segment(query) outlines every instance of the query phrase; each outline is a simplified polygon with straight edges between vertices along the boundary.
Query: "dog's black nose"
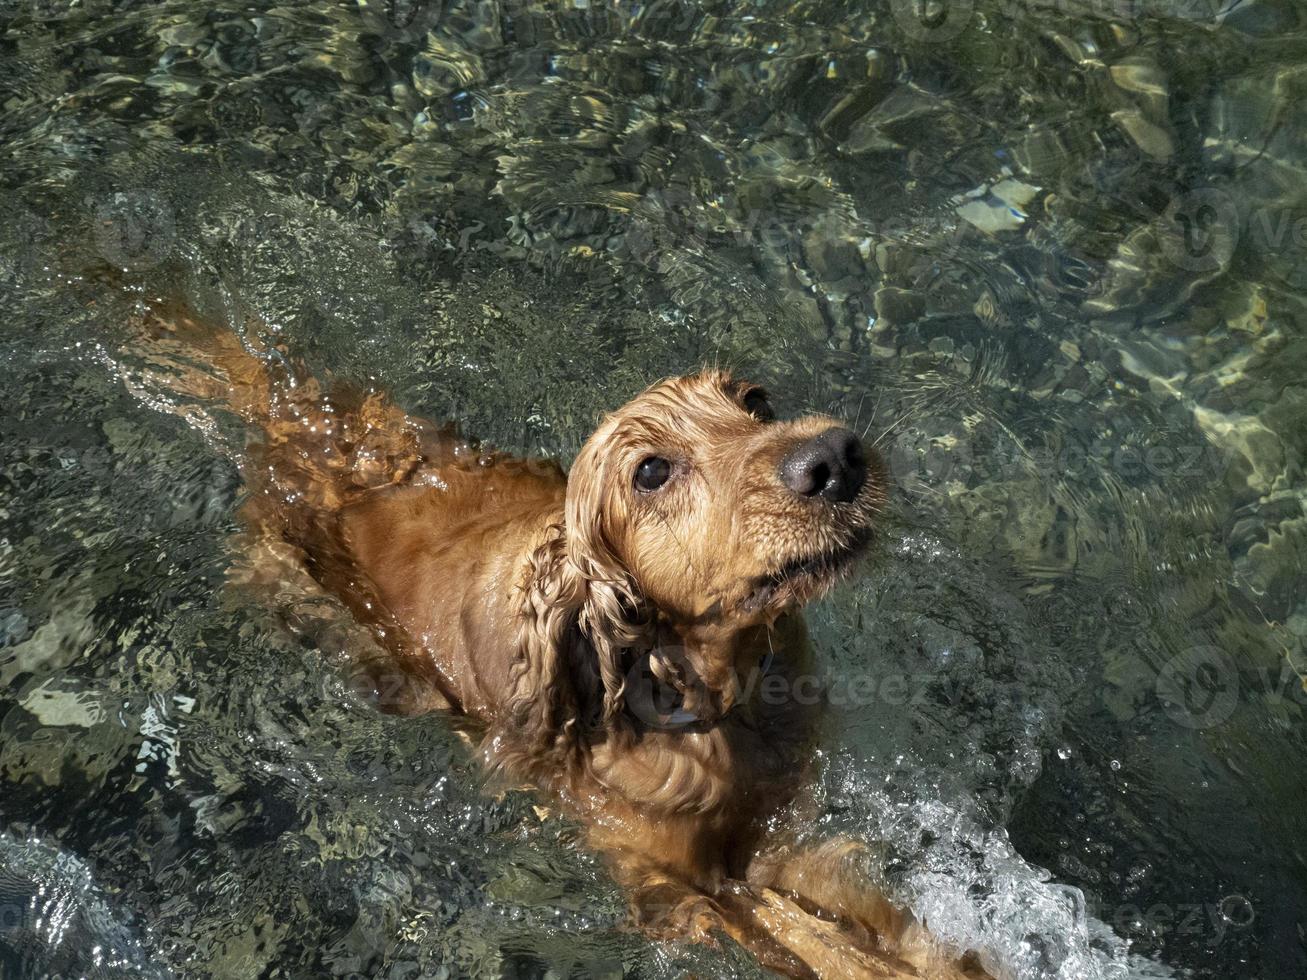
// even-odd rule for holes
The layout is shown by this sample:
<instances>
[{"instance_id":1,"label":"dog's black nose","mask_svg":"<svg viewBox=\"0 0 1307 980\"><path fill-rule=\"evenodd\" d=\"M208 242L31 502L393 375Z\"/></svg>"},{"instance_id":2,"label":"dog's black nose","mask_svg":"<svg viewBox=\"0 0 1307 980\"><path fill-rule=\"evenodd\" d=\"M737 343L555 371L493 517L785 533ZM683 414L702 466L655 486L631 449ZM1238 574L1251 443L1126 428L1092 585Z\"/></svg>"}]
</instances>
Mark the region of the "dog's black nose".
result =
<instances>
[{"instance_id":1,"label":"dog's black nose","mask_svg":"<svg viewBox=\"0 0 1307 980\"><path fill-rule=\"evenodd\" d=\"M789 489L800 496L811 497L819 496L832 501L849 502L855 499L865 482L867 470L866 456L860 441L852 431L839 427L829 429L801 444L787 455L781 463L780 471L782 480Z\"/></svg>"}]
</instances>

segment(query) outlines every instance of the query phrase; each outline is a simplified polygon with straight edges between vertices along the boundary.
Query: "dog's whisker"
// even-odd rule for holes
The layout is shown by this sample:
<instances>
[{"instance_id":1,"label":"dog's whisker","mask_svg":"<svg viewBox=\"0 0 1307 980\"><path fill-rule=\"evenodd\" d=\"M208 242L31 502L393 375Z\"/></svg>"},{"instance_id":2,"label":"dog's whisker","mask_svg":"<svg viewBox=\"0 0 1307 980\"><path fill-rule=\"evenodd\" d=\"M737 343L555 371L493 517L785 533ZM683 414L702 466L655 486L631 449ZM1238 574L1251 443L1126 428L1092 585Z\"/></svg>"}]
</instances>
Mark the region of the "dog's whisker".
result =
<instances>
[{"instance_id":1,"label":"dog's whisker","mask_svg":"<svg viewBox=\"0 0 1307 980\"><path fill-rule=\"evenodd\" d=\"M864 391L860 397L853 422L851 427L856 429L858 424L860 421L861 414L866 397L866 392Z\"/></svg>"},{"instance_id":2,"label":"dog's whisker","mask_svg":"<svg viewBox=\"0 0 1307 980\"><path fill-rule=\"evenodd\" d=\"M861 434L861 438L866 439L869 430L874 421L878 416L880 406L884 396L884 389L882 388L878 394L872 408L867 425L863 430Z\"/></svg>"},{"instance_id":3,"label":"dog's whisker","mask_svg":"<svg viewBox=\"0 0 1307 980\"><path fill-rule=\"evenodd\" d=\"M944 496L943 491L933 487L921 486L916 487L900 486L898 489L910 494L933 497L940 497Z\"/></svg>"},{"instance_id":4,"label":"dog's whisker","mask_svg":"<svg viewBox=\"0 0 1307 980\"><path fill-rule=\"evenodd\" d=\"M883 389L878 395L870 414L868 422L861 433L861 437L865 440L871 427L879 416L880 406L884 396Z\"/></svg>"},{"instance_id":5,"label":"dog's whisker","mask_svg":"<svg viewBox=\"0 0 1307 980\"><path fill-rule=\"evenodd\" d=\"M871 444L872 449L878 448L881 444L893 431L913 414L911 410L905 412L892 422Z\"/></svg>"}]
</instances>

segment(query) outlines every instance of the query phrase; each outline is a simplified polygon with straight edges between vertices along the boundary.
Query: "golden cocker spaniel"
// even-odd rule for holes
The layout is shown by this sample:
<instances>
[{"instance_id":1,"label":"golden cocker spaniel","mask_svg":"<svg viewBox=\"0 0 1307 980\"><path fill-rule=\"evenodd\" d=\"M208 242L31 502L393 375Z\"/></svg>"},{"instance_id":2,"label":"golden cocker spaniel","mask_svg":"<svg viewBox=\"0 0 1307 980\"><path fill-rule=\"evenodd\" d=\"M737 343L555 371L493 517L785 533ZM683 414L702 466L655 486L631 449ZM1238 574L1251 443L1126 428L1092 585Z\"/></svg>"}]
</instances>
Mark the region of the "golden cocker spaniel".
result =
<instances>
[{"instance_id":1,"label":"golden cocker spaniel","mask_svg":"<svg viewBox=\"0 0 1307 980\"><path fill-rule=\"evenodd\" d=\"M804 786L820 714L812 656L799 609L844 573L864 549L887 498L882 465L851 431L825 416L777 420L762 389L717 369L659 382L604 419L582 448L567 476L558 465L486 452L444 427L408 416L379 393L319 384L283 352L209 323L175 300L143 301L125 380L142 395L212 432L215 405L243 418L254 440L237 453L249 494L244 510L252 576L284 576L291 565L345 605L385 651L386 672L405 678L388 707L408 712L449 708L474 729L485 764L531 783L584 827L629 895L635 921L652 936L706 940L722 932L752 950L765 966L795 977L984 977L972 958L958 959L938 950L921 924L888 904L860 874L860 846L844 841L800 848L783 821Z\"/></svg>"}]
</instances>

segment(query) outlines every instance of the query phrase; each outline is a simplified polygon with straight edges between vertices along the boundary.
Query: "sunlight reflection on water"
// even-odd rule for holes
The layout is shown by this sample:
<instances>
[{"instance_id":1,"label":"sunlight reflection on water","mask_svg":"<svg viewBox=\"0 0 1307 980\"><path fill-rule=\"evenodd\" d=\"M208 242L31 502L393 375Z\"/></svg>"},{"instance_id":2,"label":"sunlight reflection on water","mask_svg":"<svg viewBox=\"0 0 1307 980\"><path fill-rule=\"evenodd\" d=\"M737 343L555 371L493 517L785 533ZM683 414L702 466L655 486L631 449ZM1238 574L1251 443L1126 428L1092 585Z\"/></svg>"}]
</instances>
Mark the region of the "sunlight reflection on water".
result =
<instances>
[{"instance_id":1,"label":"sunlight reflection on water","mask_svg":"<svg viewBox=\"0 0 1307 980\"><path fill-rule=\"evenodd\" d=\"M156 4L32 0L0 6L4 216L0 244L6 410L0 422L0 966L16 975L158 975L653 976L756 974L740 951L654 947L620 927L622 902L600 866L523 794L487 797L455 737L440 724L380 717L353 693L329 650L307 650L222 587L239 488L232 464L194 432L133 402L102 364L126 305L66 277L102 258L145 286L203 294L235 323L252 311L320 370L378 383L422 415L452 419L505 448L570 456L597 417L658 376L720 361L767 384L780 405L841 413L882 446L898 487L894 517L866 574L812 614L831 685L865 692L836 708L824 751L822 832L854 832L881 843L872 875L927 916L940 936L983 943L1010 977L1092 977L1161 972L1126 951L1210 977L1288 977L1304 972L1302 810L1306 398L1303 393L1303 19L1293 4L946 2L924 13L913 4L449 3Z\"/></svg>"}]
</instances>

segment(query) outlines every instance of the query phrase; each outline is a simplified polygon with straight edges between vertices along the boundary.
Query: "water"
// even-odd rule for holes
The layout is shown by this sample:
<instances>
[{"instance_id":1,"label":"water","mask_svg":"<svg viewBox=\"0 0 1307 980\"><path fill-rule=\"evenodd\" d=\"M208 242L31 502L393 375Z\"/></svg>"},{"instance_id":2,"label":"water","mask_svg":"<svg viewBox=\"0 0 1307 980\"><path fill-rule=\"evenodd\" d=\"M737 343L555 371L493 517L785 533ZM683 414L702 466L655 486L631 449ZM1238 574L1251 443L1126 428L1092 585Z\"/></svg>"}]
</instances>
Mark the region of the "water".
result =
<instances>
[{"instance_id":1,"label":"water","mask_svg":"<svg viewBox=\"0 0 1307 980\"><path fill-rule=\"evenodd\" d=\"M622 899L570 827L518 792L487 793L456 735L440 722L382 717L357 696L333 644L297 642L264 608L224 584L240 484L217 440L131 398L114 373L130 301L78 277L103 259L126 269L129 284L180 291L234 322L253 312L321 371L385 385L413 412L445 418L512 450L571 455L598 415L658 376L720 361L764 383L783 407L842 413L883 447L897 481L895 512L866 573L811 614L836 706L823 745L818 834L855 833L878 844L869 877L918 910L944 940L979 945L1002 977L1288 978L1307 974L1304 737L1307 390L1303 259L1307 244L1307 15L1289 0L732 2L167 3L7 0L0 4L0 339L0 780L0 975L8 976L758 976L742 951L651 944L622 927Z\"/></svg>"}]
</instances>

